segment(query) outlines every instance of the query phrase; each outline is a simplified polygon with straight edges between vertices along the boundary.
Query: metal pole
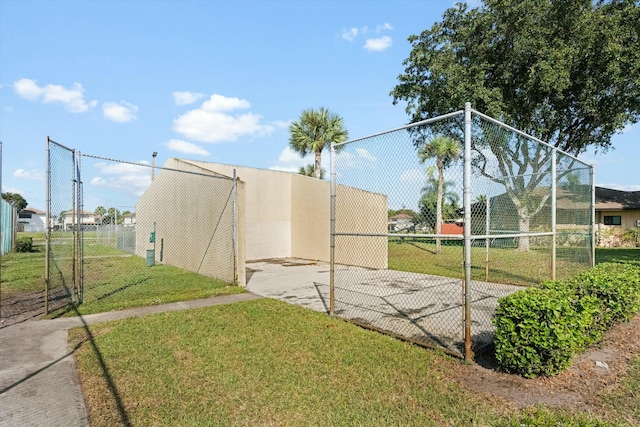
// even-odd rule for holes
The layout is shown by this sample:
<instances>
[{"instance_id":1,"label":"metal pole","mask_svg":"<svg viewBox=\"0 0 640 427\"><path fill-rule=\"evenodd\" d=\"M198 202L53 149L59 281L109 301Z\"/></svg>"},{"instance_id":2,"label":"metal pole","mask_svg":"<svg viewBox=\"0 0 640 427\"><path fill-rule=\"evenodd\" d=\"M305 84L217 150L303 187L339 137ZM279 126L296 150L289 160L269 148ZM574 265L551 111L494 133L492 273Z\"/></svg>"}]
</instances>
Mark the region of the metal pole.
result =
<instances>
[{"instance_id":1,"label":"metal pole","mask_svg":"<svg viewBox=\"0 0 640 427\"><path fill-rule=\"evenodd\" d=\"M79 227L77 240L78 244L78 261L77 276L78 298L78 302L80 305L83 301L84 285L83 281L84 277L84 231L83 222L81 219ZM78 150L76 168L77 177L77 205L80 213L84 212L83 195L83 185L81 177L81 154Z\"/></svg>"},{"instance_id":2,"label":"metal pole","mask_svg":"<svg viewBox=\"0 0 640 427\"><path fill-rule=\"evenodd\" d=\"M4 225L2 208L3 204L1 200L0 201L0 261L0 320L2 317L2 302L1 298L2 290L2 266L1 264L4 253L4 239L5 235L4 230ZM2 186L2 143L0 140L0 193Z\"/></svg>"},{"instance_id":3,"label":"metal pole","mask_svg":"<svg viewBox=\"0 0 640 427\"><path fill-rule=\"evenodd\" d=\"M591 196L591 223L590 230L591 258L590 267L595 267L595 241L594 243L595 235L595 173L595 169L592 164L590 167L590 174Z\"/></svg>"},{"instance_id":4,"label":"metal pole","mask_svg":"<svg viewBox=\"0 0 640 427\"><path fill-rule=\"evenodd\" d=\"M485 225L485 234L488 235L490 234L490 214L491 210L490 205L490 198L487 193L485 204L486 202ZM489 261L490 239L486 237L485 242L485 281L488 281L489 275Z\"/></svg>"},{"instance_id":5,"label":"metal pole","mask_svg":"<svg viewBox=\"0 0 640 427\"><path fill-rule=\"evenodd\" d=\"M238 225L237 202L237 171L234 167L233 171L232 210L232 217L233 237L232 235L233 243L233 280L237 285L238 279L238 246L237 242L238 236Z\"/></svg>"},{"instance_id":6,"label":"metal pole","mask_svg":"<svg viewBox=\"0 0 640 427\"><path fill-rule=\"evenodd\" d=\"M464 130L464 175L463 179L464 215L464 312L465 316L464 320L465 326L465 360L469 362L473 360L473 354L471 348L471 282L471 179L471 103L465 103Z\"/></svg>"},{"instance_id":7,"label":"metal pole","mask_svg":"<svg viewBox=\"0 0 640 427\"><path fill-rule=\"evenodd\" d=\"M153 152L152 155L152 172L151 179L153 182L155 175L155 159L157 155L157 152Z\"/></svg>"},{"instance_id":8,"label":"metal pole","mask_svg":"<svg viewBox=\"0 0 640 427\"><path fill-rule=\"evenodd\" d=\"M330 315L334 315L335 311L335 295L334 291L335 275L335 180L336 176L335 171L335 143L332 141L330 151L330 175L331 179L330 192Z\"/></svg>"},{"instance_id":9,"label":"metal pole","mask_svg":"<svg viewBox=\"0 0 640 427\"><path fill-rule=\"evenodd\" d=\"M49 299L50 269L49 258L50 260L51 216L51 189L50 150L50 140L47 135L46 144L46 211L45 246L45 292L44 296L45 308L44 307L45 314L49 314L49 309L48 305Z\"/></svg>"},{"instance_id":10,"label":"metal pole","mask_svg":"<svg viewBox=\"0 0 640 427\"><path fill-rule=\"evenodd\" d=\"M556 248L557 242L557 169L557 150L553 147L551 162L552 160L551 172L552 178L551 197L552 201L551 208L552 235L551 250L551 280L556 280L556 260L557 252Z\"/></svg>"},{"instance_id":11,"label":"metal pole","mask_svg":"<svg viewBox=\"0 0 640 427\"><path fill-rule=\"evenodd\" d=\"M77 230L78 226L79 212L77 207L76 186L75 150L71 150L71 157L72 179L71 181L72 187L71 186L72 200L72 272L72 301L77 303L77 288L76 275L77 253Z\"/></svg>"}]
</instances>

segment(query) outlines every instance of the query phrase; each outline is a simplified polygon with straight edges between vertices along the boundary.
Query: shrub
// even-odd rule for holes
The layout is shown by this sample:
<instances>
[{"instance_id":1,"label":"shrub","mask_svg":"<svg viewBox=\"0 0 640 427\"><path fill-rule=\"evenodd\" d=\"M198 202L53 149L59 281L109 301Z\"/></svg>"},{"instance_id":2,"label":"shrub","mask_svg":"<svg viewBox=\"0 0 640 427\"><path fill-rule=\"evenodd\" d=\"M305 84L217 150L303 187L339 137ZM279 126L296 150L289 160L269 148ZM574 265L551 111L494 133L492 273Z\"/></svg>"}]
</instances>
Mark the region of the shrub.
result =
<instances>
[{"instance_id":1,"label":"shrub","mask_svg":"<svg viewBox=\"0 0 640 427\"><path fill-rule=\"evenodd\" d=\"M600 339L606 330L615 323L628 320L640 311L640 263L605 263L580 274L568 281L545 281L537 288L529 288L500 299L493 321L496 327L494 343L497 361L504 370L530 377L541 375L554 375L570 365L572 357Z\"/></svg>"},{"instance_id":2,"label":"shrub","mask_svg":"<svg viewBox=\"0 0 640 427\"><path fill-rule=\"evenodd\" d=\"M18 252L30 252L32 251L33 243L33 239L30 237L22 237L18 239L17 240L15 246L15 251Z\"/></svg>"}]
</instances>

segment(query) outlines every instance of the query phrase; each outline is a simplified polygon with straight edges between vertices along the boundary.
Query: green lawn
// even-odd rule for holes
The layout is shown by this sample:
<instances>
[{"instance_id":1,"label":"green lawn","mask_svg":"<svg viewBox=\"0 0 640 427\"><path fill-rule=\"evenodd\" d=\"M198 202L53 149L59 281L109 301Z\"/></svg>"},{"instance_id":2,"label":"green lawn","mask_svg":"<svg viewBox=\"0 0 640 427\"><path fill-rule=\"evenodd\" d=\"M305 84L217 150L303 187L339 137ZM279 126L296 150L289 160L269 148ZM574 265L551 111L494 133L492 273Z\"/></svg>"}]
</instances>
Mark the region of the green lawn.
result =
<instances>
[{"instance_id":1,"label":"green lawn","mask_svg":"<svg viewBox=\"0 0 640 427\"><path fill-rule=\"evenodd\" d=\"M131 255L111 247L92 244L85 247L84 282L84 302L74 309L67 307L52 313L51 317L102 312L127 308L203 298L219 295L246 292L243 288L178 268L166 265L146 266L146 259ZM3 299L19 292L42 291L45 286L45 246L41 244L34 244L33 251L28 253L9 253L2 257L2 281L0 289ZM65 240L57 240L51 249L58 258L56 265L63 270L66 277L71 277L71 259L72 245ZM63 284L52 265L52 278L50 288L52 292Z\"/></svg>"},{"instance_id":2,"label":"green lawn","mask_svg":"<svg viewBox=\"0 0 640 427\"><path fill-rule=\"evenodd\" d=\"M488 277L486 270L486 252L484 246L474 246L471 253L472 263L472 279L529 286L551 278L551 257L549 248L532 246L530 252L519 252L513 247L492 247L489 252L488 268ZM435 242L418 239L390 239L388 246L388 269L406 271L450 277L463 278L463 250L461 242L443 242L441 254L435 254ZM556 277L560 279L572 277L579 272L589 267L588 250L557 248Z\"/></svg>"},{"instance_id":3,"label":"green lawn","mask_svg":"<svg viewBox=\"0 0 640 427\"><path fill-rule=\"evenodd\" d=\"M376 333L307 309L268 299L251 301L182 312L173 312L89 326L88 331L81 328L70 331L71 346L79 346L75 356L92 426L134 425L139 426L207 426L230 425L296 426L300 425L357 426L401 425L406 426L586 426L609 425L591 415L546 408L515 409L504 403L461 387L453 381L451 373L472 368L459 360ZM610 412L615 426L617 412Z\"/></svg>"}]
</instances>

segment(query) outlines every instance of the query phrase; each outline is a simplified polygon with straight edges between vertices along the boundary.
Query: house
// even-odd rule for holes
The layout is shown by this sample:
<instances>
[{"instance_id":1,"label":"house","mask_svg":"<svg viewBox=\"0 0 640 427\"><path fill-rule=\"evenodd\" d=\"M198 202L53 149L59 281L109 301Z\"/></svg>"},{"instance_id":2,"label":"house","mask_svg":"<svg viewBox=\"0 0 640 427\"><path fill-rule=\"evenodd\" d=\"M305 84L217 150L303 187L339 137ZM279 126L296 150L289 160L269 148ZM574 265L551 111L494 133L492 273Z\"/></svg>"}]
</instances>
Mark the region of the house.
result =
<instances>
[{"instance_id":1,"label":"house","mask_svg":"<svg viewBox=\"0 0 640 427\"><path fill-rule=\"evenodd\" d=\"M123 216L123 221L122 223L126 226L135 226L136 222L136 216L135 212L134 212Z\"/></svg>"},{"instance_id":2,"label":"house","mask_svg":"<svg viewBox=\"0 0 640 427\"><path fill-rule=\"evenodd\" d=\"M78 224L84 226L93 226L102 224L102 216L88 211L81 211L78 219L71 210L61 212L58 221L59 225L64 231L68 231L73 229L73 224Z\"/></svg>"},{"instance_id":3,"label":"house","mask_svg":"<svg viewBox=\"0 0 640 427\"><path fill-rule=\"evenodd\" d=\"M414 217L406 213L400 213L390 217L388 221L388 232L415 232L415 228Z\"/></svg>"},{"instance_id":4,"label":"house","mask_svg":"<svg viewBox=\"0 0 640 427\"><path fill-rule=\"evenodd\" d=\"M46 212L32 207L28 207L18 212L18 231L23 232L46 232Z\"/></svg>"},{"instance_id":5,"label":"house","mask_svg":"<svg viewBox=\"0 0 640 427\"><path fill-rule=\"evenodd\" d=\"M601 187L595 187L595 218L597 238L598 245L611 247L622 246L640 246L640 191L625 191L612 189Z\"/></svg>"}]
</instances>

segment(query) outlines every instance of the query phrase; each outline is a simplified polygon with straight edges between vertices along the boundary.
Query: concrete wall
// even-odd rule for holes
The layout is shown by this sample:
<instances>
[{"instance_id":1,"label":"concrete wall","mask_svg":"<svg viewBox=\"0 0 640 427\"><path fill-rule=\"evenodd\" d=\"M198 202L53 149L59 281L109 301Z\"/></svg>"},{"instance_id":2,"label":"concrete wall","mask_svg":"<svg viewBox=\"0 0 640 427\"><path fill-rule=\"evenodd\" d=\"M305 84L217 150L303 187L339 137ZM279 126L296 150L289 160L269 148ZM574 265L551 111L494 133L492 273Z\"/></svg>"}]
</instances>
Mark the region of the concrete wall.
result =
<instances>
[{"instance_id":1,"label":"concrete wall","mask_svg":"<svg viewBox=\"0 0 640 427\"><path fill-rule=\"evenodd\" d=\"M136 206L136 255L146 258L146 251L155 246L148 241L155 221L156 228L155 261L175 266L207 276L230 282L234 281L233 236L233 200L231 196L233 185L233 180L165 170L159 170L152 184L142 196ZM164 167L211 174L210 172L171 158ZM244 265L237 270L244 272Z\"/></svg>"},{"instance_id":2,"label":"concrete wall","mask_svg":"<svg viewBox=\"0 0 640 427\"><path fill-rule=\"evenodd\" d=\"M231 176L235 168L239 179L246 183L246 260L290 257L329 262L330 258L330 182L316 179L293 173L196 161L185 161L204 169ZM385 195L373 193L350 187L337 186L336 198L345 202L336 206L337 223L353 232L387 234L387 199ZM336 262L372 268L387 268L387 238L356 237L343 240L345 246L336 255Z\"/></svg>"},{"instance_id":3,"label":"concrete wall","mask_svg":"<svg viewBox=\"0 0 640 427\"><path fill-rule=\"evenodd\" d=\"M251 260L292 257L291 242L291 173L284 172L196 161L188 161L204 169L225 175L232 176L235 168L238 179L245 183L245 222L246 244L246 259Z\"/></svg>"},{"instance_id":4,"label":"concrete wall","mask_svg":"<svg viewBox=\"0 0 640 427\"><path fill-rule=\"evenodd\" d=\"M336 222L336 233L377 234L381 236L336 236L335 262L341 264L359 266L378 269L386 269L388 265L388 239L386 235L388 231L387 199L386 195L366 191L351 187L338 185L335 190L336 194L335 208Z\"/></svg>"},{"instance_id":5,"label":"concrete wall","mask_svg":"<svg viewBox=\"0 0 640 427\"><path fill-rule=\"evenodd\" d=\"M292 173L171 158L163 167L205 174L216 174L222 177L232 177L235 168L238 185L237 209L238 221L238 245L237 272L239 285L245 285L245 260L291 257L329 262L330 258L330 182ZM233 233L231 219L232 202L229 198L233 181L160 169L149 189L143 194L136 207L136 254L145 258L147 249L153 249L149 236L156 221L156 261L176 266L205 275L233 282L232 242L228 237ZM337 199L347 201L336 206L337 223L344 229L354 232L387 234L387 196L350 187L336 186ZM372 268L387 268L387 237L357 237L341 238L341 248L336 253L336 262Z\"/></svg>"}]
</instances>

